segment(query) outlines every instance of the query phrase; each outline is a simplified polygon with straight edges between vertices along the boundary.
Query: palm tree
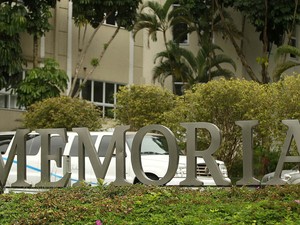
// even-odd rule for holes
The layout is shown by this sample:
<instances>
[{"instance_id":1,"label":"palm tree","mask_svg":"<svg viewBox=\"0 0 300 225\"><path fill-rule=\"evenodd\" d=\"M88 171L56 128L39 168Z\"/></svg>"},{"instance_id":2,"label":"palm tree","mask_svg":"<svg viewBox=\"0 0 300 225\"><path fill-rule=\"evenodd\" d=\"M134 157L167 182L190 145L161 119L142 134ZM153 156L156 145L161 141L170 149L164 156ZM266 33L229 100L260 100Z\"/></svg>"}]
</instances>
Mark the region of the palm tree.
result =
<instances>
[{"instance_id":1,"label":"palm tree","mask_svg":"<svg viewBox=\"0 0 300 225\"><path fill-rule=\"evenodd\" d=\"M186 33L196 32L198 38L199 46L206 42L210 40L212 42L214 32L217 36L219 34L226 38L229 36L226 26L230 31L235 39L240 39L244 36L242 34L235 25L233 19L229 13L223 9L222 13L224 17L223 21L220 15L220 11L215 8L213 2L203 2L199 1L201 2L197 2L197 9L192 9L188 8L184 5L177 7L170 12L170 17L171 25L175 26L178 24L186 24L187 28Z\"/></svg>"},{"instance_id":2,"label":"palm tree","mask_svg":"<svg viewBox=\"0 0 300 225\"><path fill-rule=\"evenodd\" d=\"M227 78L236 76L231 70L220 67L225 63L233 67L234 70L236 70L236 64L231 58L224 54L218 54L214 53L219 50L220 51L224 51L219 46L212 43L208 42L199 49L197 56L193 58L189 57L189 59L193 59L188 61L194 73L194 79L192 83L204 83L209 81L216 77L222 76Z\"/></svg>"},{"instance_id":3,"label":"palm tree","mask_svg":"<svg viewBox=\"0 0 300 225\"><path fill-rule=\"evenodd\" d=\"M288 45L284 45L279 47L278 48L276 52L275 59L275 60L279 61L279 58L283 58L284 59L280 62L282 63L278 63L275 68L272 75L273 79L275 82L279 80L284 72L287 70L296 66L300 66L300 63L295 61L290 61L292 60L286 61L285 58L286 60L286 55L289 54L296 55L294 56L300 57L300 49L297 48L293 46Z\"/></svg>"},{"instance_id":4,"label":"palm tree","mask_svg":"<svg viewBox=\"0 0 300 225\"><path fill-rule=\"evenodd\" d=\"M167 31L170 27L170 23L169 12L171 7L174 2L174 0L166 0L166 2L162 5L159 3L155 1L149 1L145 2L141 8L139 14L138 12L137 21L133 28L133 37L135 38L136 34L140 31L144 29L147 29L148 33L148 47L149 45L150 37L153 42L157 41L157 32L162 32L165 45L167 46L167 38L166 33Z\"/></svg>"},{"instance_id":5,"label":"palm tree","mask_svg":"<svg viewBox=\"0 0 300 225\"><path fill-rule=\"evenodd\" d=\"M153 68L153 81L158 80L158 82L164 85L165 79L170 76L171 76L173 80L180 81L186 83L193 79L192 77L193 73L192 69L187 62L188 57L193 57L190 51L183 48L180 48L178 44L172 41L167 42L167 50L163 51L155 55L154 64L159 60L159 64Z\"/></svg>"},{"instance_id":6,"label":"palm tree","mask_svg":"<svg viewBox=\"0 0 300 225\"><path fill-rule=\"evenodd\" d=\"M236 66L233 60L229 57L223 54L216 54L215 51L223 51L220 47L212 43L208 42L200 48L196 56L190 51L186 49L180 48L179 45L172 42L168 42L168 47L166 51L161 52L156 55L155 60L160 59L159 65L155 66L153 70L153 80L158 80L162 85L166 78L170 76L175 80L180 81L186 84L185 87L189 87L196 83L200 83L207 82L211 80L216 77L221 76L228 78L234 76L233 72L227 69L220 67L225 63L229 64L236 70Z\"/></svg>"}]
</instances>

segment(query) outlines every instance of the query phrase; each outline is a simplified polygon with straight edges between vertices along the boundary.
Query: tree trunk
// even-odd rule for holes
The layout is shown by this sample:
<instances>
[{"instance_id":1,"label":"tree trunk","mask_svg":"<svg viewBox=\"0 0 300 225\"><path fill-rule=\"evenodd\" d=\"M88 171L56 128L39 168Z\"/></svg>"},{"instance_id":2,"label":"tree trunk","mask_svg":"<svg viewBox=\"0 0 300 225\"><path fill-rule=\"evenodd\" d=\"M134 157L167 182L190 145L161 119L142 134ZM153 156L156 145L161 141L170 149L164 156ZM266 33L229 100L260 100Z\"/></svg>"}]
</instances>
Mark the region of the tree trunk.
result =
<instances>
[{"instance_id":1,"label":"tree trunk","mask_svg":"<svg viewBox=\"0 0 300 225\"><path fill-rule=\"evenodd\" d=\"M35 35L33 37L33 68L39 67L38 66L39 53L38 50L39 50L38 37L39 36Z\"/></svg>"},{"instance_id":2,"label":"tree trunk","mask_svg":"<svg viewBox=\"0 0 300 225\"><path fill-rule=\"evenodd\" d=\"M268 0L265 0L265 16L263 36L263 59L261 64L262 68L261 74L262 76L262 83L264 83L265 84L270 82L270 78L268 74L268 63L269 59L268 54L268 49L269 43L267 30L268 28Z\"/></svg>"},{"instance_id":3,"label":"tree trunk","mask_svg":"<svg viewBox=\"0 0 300 225\"><path fill-rule=\"evenodd\" d=\"M224 16L222 12L222 10L218 2L218 0L215 0L215 5L219 11L220 15L220 17L222 21L225 25L226 31L227 29L228 36L235 49L236 52L242 63L242 64L250 78L255 81L257 82L261 82L259 80L254 73L252 69L247 62L246 58L241 49L238 45L230 30L228 26L226 25Z\"/></svg>"},{"instance_id":4,"label":"tree trunk","mask_svg":"<svg viewBox=\"0 0 300 225\"><path fill-rule=\"evenodd\" d=\"M72 84L70 90L67 96L74 97L73 93L74 91L80 70L82 67L83 62L86 56L88 50L95 36L102 25L107 18L107 17L111 15L111 13L107 13L107 14L102 20L98 26L93 32L91 36L85 45L86 46L82 46L83 49L79 53L78 61L77 61L76 65L73 79Z\"/></svg>"},{"instance_id":5,"label":"tree trunk","mask_svg":"<svg viewBox=\"0 0 300 225\"><path fill-rule=\"evenodd\" d=\"M106 44L105 44L103 49L98 58L98 62L100 62L104 55L111 43L114 39L118 33L120 29L120 27L118 26L114 33ZM84 80L83 81L81 86L80 84L80 86L76 91L73 97L78 97L82 88L82 86L83 88L88 79L94 71L96 67L93 67L85 76Z\"/></svg>"}]
</instances>

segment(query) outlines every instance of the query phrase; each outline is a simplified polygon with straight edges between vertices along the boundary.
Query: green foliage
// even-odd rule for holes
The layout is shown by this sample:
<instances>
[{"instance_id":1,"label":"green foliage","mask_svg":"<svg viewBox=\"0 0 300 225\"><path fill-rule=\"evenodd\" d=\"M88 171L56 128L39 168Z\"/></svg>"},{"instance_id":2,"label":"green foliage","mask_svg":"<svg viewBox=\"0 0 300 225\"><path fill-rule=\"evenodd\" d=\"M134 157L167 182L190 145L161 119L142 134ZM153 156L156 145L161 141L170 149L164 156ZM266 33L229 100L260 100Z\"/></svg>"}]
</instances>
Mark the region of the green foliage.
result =
<instances>
[{"instance_id":1,"label":"green foliage","mask_svg":"<svg viewBox=\"0 0 300 225\"><path fill-rule=\"evenodd\" d=\"M55 6L56 1L52 0L39 0L35 1L27 0L22 1L1 1L0 12L0 89L4 87L9 88L15 88L20 81L20 74L22 70L22 65L24 64L24 60L22 56L22 51L19 38L19 33L27 31L30 34L34 35L35 37L40 37L50 30L50 24L48 20L51 16L50 8ZM34 65L37 64L37 47L34 50ZM37 38L35 38L35 47L37 44Z\"/></svg>"},{"instance_id":2,"label":"green foliage","mask_svg":"<svg viewBox=\"0 0 300 225\"><path fill-rule=\"evenodd\" d=\"M278 61L279 58L283 59L281 62L277 63L272 75L273 76L273 80L276 81L280 80L281 77L285 71L291 68L298 66L300 66L300 63L290 60L286 61L287 55L290 54L296 56L294 57L299 57L300 55L300 49L297 48L293 46L288 45L279 46L276 52L275 59L276 60Z\"/></svg>"},{"instance_id":3,"label":"green foliage","mask_svg":"<svg viewBox=\"0 0 300 225\"><path fill-rule=\"evenodd\" d=\"M299 91L300 87L300 74L295 76L287 76L282 80L276 83L272 83L273 97L274 121L270 126L274 127L274 132L276 132L276 138L281 145L285 137L285 133L287 129L286 125L283 125L280 121L288 119L293 119L300 120L300 104L299 99L300 95Z\"/></svg>"},{"instance_id":4,"label":"green foliage","mask_svg":"<svg viewBox=\"0 0 300 225\"><path fill-rule=\"evenodd\" d=\"M155 124L162 124L162 114L167 111L172 109L174 102L175 98L173 94L169 91L156 86L135 85L128 87L121 87L120 90L117 94L117 101L116 116L122 124L130 125L132 130L136 130L146 125Z\"/></svg>"},{"instance_id":5,"label":"green foliage","mask_svg":"<svg viewBox=\"0 0 300 225\"><path fill-rule=\"evenodd\" d=\"M167 50L163 51L155 55L154 64L159 59L159 64L153 68L153 80L157 80L163 85L167 77L172 76L175 81L179 81L185 83L193 79L193 72L190 67L185 60L191 57L194 58L193 54L189 50L179 47L179 44L174 43L172 40L167 43Z\"/></svg>"},{"instance_id":6,"label":"green foliage","mask_svg":"<svg viewBox=\"0 0 300 225\"><path fill-rule=\"evenodd\" d=\"M133 37L135 37L138 32L144 29L146 29L148 34L148 47L150 43L150 39L155 42L157 41L157 34L158 32L162 32L164 40L163 40L166 45L167 43L166 33L170 26L171 19L169 16L169 10L171 9L172 5L174 2L174 0L168 0L163 3L165 4L160 4L159 2L153 1L146 1L142 6L137 16L137 20L133 28Z\"/></svg>"},{"instance_id":7,"label":"green foliage","mask_svg":"<svg viewBox=\"0 0 300 225\"><path fill-rule=\"evenodd\" d=\"M91 131L99 129L101 126L101 120L102 122L101 114L97 107L91 103L80 99L61 96L62 97L49 98L31 105L28 110L25 114L24 121L24 126L33 130L40 128L66 128L67 130L71 130L75 127L86 127Z\"/></svg>"},{"instance_id":8,"label":"green foliage","mask_svg":"<svg viewBox=\"0 0 300 225\"><path fill-rule=\"evenodd\" d=\"M25 7L26 5L27 12L26 16L27 24L26 28L28 33L40 37L50 30L51 26L49 22L49 20L52 16L50 9L56 5L56 1L52 0L37 0L33 1L29 0L23 0Z\"/></svg>"},{"instance_id":9,"label":"green foliage","mask_svg":"<svg viewBox=\"0 0 300 225\"><path fill-rule=\"evenodd\" d=\"M18 76L22 69L23 59L21 55L22 54L22 50L20 46L19 33L26 30L26 21L25 14L26 16L26 11L24 7L18 4L13 4L3 3L0 7L0 89L11 86L13 87L18 80Z\"/></svg>"},{"instance_id":10,"label":"green foliage","mask_svg":"<svg viewBox=\"0 0 300 225\"><path fill-rule=\"evenodd\" d=\"M68 76L63 70L59 69L59 64L52 59L48 59L44 61L44 66L40 68L36 68L29 70L25 78L19 85L16 90L17 96L18 105L27 107L36 102L48 98L55 97L59 96L61 92L62 92L66 89L68 80Z\"/></svg>"},{"instance_id":11,"label":"green foliage","mask_svg":"<svg viewBox=\"0 0 300 225\"><path fill-rule=\"evenodd\" d=\"M138 225L147 224L239 224L300 224L300 212L299 201L300 186L294 185L279 187L268 187L261 189L234 188L222 189L207 189L203 190L171 187L154 187L142 185L135 185L124 187L109 186L103 187L89 187L84 185L74 188L56 189L36 194L5 194L0 196L0 224L94 224L98 219L104 224L134 224Z\"/></svg>"},{"instance_id":12,"label":"green foliage","mask_svg":"<svg viewBox=\"0 0 300 225\"><path fill-rule=\"evenodd\" d=\"M91 64L94 68L95 67L99 66L100 63L98 58L94 58L91 60Z\"/></svg>"},{"instance_id":13,"label":"green foliage","mask_svg":"<svg viewBox=\"0 0 300 225\"><path fill-rule=\"evenodd\" d=\"M263 39L263 33L266 26L269 43L275 43L277 46L282 44L284 34L294 29L293 25L298 24L300 20L300 8L297 7L298 1L290 1L288 5L286 1L279 0L265 1L239 0L222 0L225 4L225 6L233 7L241 12L246 15L251 24L253 25L260 34L260 38ZM266 2L268 8L266 16ZM264 22L267 21L267 24Z\"/></svg>"},{"instance_id":14,"label":"green foliage","mask_svg":"<svg viewBox=\"0 0 300 225\"><path fill-rule=\"evenodd\" d=\"M234 79L230 80L221 79L219 80L214 80L205 84L198 84L194 86L192 90L188 90L174 109L170 112L165 113L167 125L172 124L171 128L178 136L178 138L184 142L185 138L185 131L179 126L179 122L210 122L218 126L222 132L222 146L216 153L217 158L225 161L230 173L233 165L241 159L241 141L240 139L241 135L239 127L235 125L235 121L242 120L250 120L252 119L261 121L261 136L268 125L263 122L267 120L268 115L267 110L268 106L263 94L262 95L264 87L255 82ZM199 138L200 142L198 146L199 150L205 150L210 142L210 138L206 133L200 132L201 138Z\"/></svg>"},{"instance_id":15,"label":"green foliage","mask_svg":"<svg viewBox=\"0 0 300 225\"><path fill-rule=\"evenodd\" d=\"M219 76L222 76L228 78L234 76L233 72L227 69L221 67L224 63L231 65L235 70L236 66L233 60L229 57L223 54L219 54L216 52L217 50L222 51L220 47L211 43L207 43L201 47L196 56L190 51L186 49L179 47L179 45L171 41L167 43L167 50L162 52L158 53L155 58L155 64L157 59L160 59L159 64L153 68L153 80L157 80L163 85L165 80L168 76L172 76L175 81L180 81L187 84L185 88L189 88L193 84L198 83L207 82Z\"/></svg>"},{"instance_id":16,"label":"green foliage","mask_svg":"<svg viewBox=\"0 0 300 225\"><path fill-rule=\"evenodd\" d=\"M215 124L221 130L222 136L222 144L215 154L216 158L224 161L228 169L230 176L240 177L242 169L242 145L241 128L235 124L236 121L245 120L258 120L259 124L254 127L254 139L255 171L257 176L273 171L276 165L279 156L278 152L282 146L286 133L288 127L280 122L285 119L300 119L300 75L296 76L290 76L276 83L263 85L256 82L236 79L227 80L223 79L215 80L206 83L194 85L192 89L185 92L183 96L175 98L169 94L164 94L158 87L136 86L129 88L124 87L118 95L117 115L122 123L131 125L134 130L149 124L161 124L170 128L176 136L179 142L181 149L185 150L186 130L179 124L183 122L209 122ZM210 143L210 137L207 131L198 130L198 150L206 150Z\"/></svg>"},{"instance_id":17,"label":"green foliage","mask_svg":"<svg viewBox=\"0 0 300 225\"><path fill-rule=\"evenodd\" d=\"M98 27L103 22L103 18L107 15L114 14L116 15L116 19L117 25L121 27L126 27L124 28L129 29L132 27L135 20L136 11L138 7L142 0L110 0L94 1L81 0L73 2L73 14L76 25L80 27L86 24L90 24L94 28Z\"/></svg>"}]
</instances>

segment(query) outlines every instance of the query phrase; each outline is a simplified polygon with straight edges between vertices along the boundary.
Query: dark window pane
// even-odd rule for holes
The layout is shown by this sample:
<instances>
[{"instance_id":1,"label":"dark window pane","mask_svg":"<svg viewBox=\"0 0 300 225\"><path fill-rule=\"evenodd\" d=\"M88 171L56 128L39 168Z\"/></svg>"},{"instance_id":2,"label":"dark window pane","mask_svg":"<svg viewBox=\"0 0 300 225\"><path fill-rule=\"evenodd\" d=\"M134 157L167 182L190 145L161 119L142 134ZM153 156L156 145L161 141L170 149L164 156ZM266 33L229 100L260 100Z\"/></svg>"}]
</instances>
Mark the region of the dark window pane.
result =
<instances>
[{"instance_id":1,"label":"dark window pane","mask_svg":"<svg viewBox=\"0 0 300 225\"><path fill-rule=\"evenodd\" d=\"M181 81L181 83L176 83L174 84L175 88L175 94L180 96L183 95L184 91L184 85Z\"/></svg>"},{"instance_id":2,"label":"dark window pane","mask_svg":"<svg viewBox=\"0 0 300 225\"><path fill-rule=\"evenodd\" d=\"M172 29L173 36L173 40L177 43L186 43L188 42L187 25L188 24L179 23L181 24L177 24L173 26L173 31Z\"/></svg>"},{"instance_id":3,"label":"dark window pane","mask_svg":"<svg viewBox=\"0 0 300 225\"><path fill-rule=\"evenodd\" d=\"M89 79L85 84L82 90L82 98L88 100L92 101L91 100L91 82Z\"/></svg>"},{"instance_id":4,"label":"dark window pane","mask_svg":"<svg viewBox=\"0 0 300 225\"><path fill-rule=\"evenodd\" d=\"M94 81L94 102L101 102L102 104L103 100L103 83L101 82Z\"/></svg>"},{"instance_id":5,"label":"dark window pane","mask_svg":"<svg viewBox=\"0 0 300 225\"><path fill-rule=\"evenodd\" d=\"M121 87L123 87L125 85L117 84L117 91L119 91Z\"/></svg>"},{"instance_id":6,"label":"dark window pane","mask_svg":"<svg viewBox=\"0 0 300 225\"><path fill-rule=\"evenodd\" d=\"M109 103L113 104L114 102L114 84L110 83L106 83L106 96L105 103Z\"/></svg>"},{"instance_id":7,"label":"dark window pane","mask_svg":"<svg viewBox=\"0 0 300 225\"><path fill-rule=\"evenodd\" d=\"M115 25L116 21L116 18L115 13L112 13L106 20L106 24Z\"/></svg>"},{"instance_id":8,"label":"dark window pane","mask_svg":"<svg viewBox=\"0 0 300 225\"><path fill-rule=\"evenodd\" d=\"M114 112L112 107L105 107L105 117L112 118L114 118Z\"/></svg>"}]
</instances>

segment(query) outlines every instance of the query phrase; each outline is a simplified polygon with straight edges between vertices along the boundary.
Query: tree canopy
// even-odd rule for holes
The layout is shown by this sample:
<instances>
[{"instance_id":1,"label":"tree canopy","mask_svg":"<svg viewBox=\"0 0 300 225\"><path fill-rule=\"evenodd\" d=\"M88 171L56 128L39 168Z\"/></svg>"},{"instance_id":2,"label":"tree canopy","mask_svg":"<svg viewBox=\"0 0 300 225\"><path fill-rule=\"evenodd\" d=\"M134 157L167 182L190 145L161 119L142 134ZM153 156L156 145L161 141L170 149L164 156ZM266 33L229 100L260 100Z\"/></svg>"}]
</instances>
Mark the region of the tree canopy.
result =
<instances>
[{"instance_id":1,"label":"tree canopy","mask_svg":"<svg viewBox=\"0 0 300 225\"><path fill-rule=\"evenodd\" d=\"M19 33L26 30L26 12L25 8L21 5L15 4L11 4L2 1L0 7L0 89L7 88L18 79L14 79L22 70L23 59L21 53L22 55L22 50L20 44Z\"/></svg>"},{"instance_id":2,"label":"tree canopy","mask_svg":"<svg viewBox=\"0 0 300 225\"><path fill-rule=\"evenodd\" d=\"M22 50L19 36L21 32L27 32L34 37L33 63L36 68L38 60L37 55L38 51L37 46L37 38L43 35L51 29L48 20L51 17L50 8L55 6L56 1L52 0L42 0L32 1L28 0L20 1L4 1L2 0L0 6L0 79L0 88L14 88L20 80L20 72L22 71L22 67L25 62L22 55Z\"/></svg>"},{"instance_id":3,"label":"tree canopy","mask_svg":"<svg viewBox=\"0 0 300 225\"><path fill-rule=\"evenodd\" d=\"M223 0L219 2L223 2L225 7L232 7L237 10L241 12L249 21L255 28L257 32L259 32L259 37L263 44L262 50L263 54L259 59L262 69L261 73L262 79L262 83L266 83L270 82L270 77L268 73L268 63L272 46L274 44L278 46L282 45L286 37L290 42L291 36L296 26L300 21L300 10L299 5L297 0L294 1L290 0L289 1L283 0L261 0L257 1L247 0Z\"/></svg>"},{"instance_id":4,"label":"tree canopy","mask_svg":"<svg viewBox=\"0 0 300 225\"><path fill-rule=\"evenodd\" d=\"M29 70L26 76L22 82L16 88L18 106L22 106L27 107L34 103L48 98L61 96L59 95L64 92L67 87L68 77L64 70L59 69L59 64L52 59L46 59L43 67L39 67Z\"/></svg>"}]
</instances>

